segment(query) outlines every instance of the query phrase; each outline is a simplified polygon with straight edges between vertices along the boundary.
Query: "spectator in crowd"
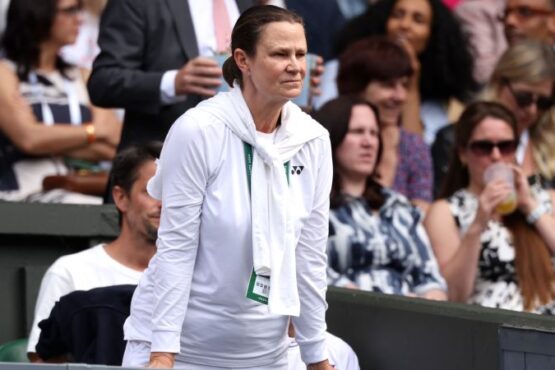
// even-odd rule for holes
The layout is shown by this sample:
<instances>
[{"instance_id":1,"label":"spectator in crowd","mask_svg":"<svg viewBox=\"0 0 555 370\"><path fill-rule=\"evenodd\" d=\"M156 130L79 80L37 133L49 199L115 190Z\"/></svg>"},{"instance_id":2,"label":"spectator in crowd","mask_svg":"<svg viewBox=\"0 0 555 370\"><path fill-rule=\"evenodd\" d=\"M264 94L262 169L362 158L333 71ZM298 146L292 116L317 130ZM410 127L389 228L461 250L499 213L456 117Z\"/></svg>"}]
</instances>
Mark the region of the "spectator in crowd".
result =
<instances>
[{"instance_id":1,"label":"spectator in crowd","mask_svg":"<svg viewBox=\"0 0 555 370\"><path fill-rule=\"evenodd\" d=\"M102 15L98 41L101 50L93 65L93 70L88 86L92 101L99 106L125 108L125 113L123 129L119 148L146 140L164 140L171 124L188 109L198 104L203 97L213 97L221 83L222 70L213 58L215 53L228 51L231 28L241 12L253 4L253 0L224 1L218 0L200 2L191 0L147 1L121 0L109 1Z\"/></svg>"},{"instance_id":2,"label":"spectator in crowd","mask_svg":"<svg viewBox=\"0 0 555 370\"><path fill-rule=\"evenodd\" d=\"M501 16L503 23L506 38L509 45L513 45L519 41L530 38L542 41L551 45L555 45L555 0L507 0L505 9Z\"/></svg>"},{"instance_id":3,"label":"spectator in crowd","mask_svg":"<svg viewBox=\"0 0 555 370\"><path fill-rule=\"evenodd\" d=\"M116 207L120 215L120 235L111 243L98 245L84 251L61 257L50 267L43 278L36 304L34 320L28 343L28 354L31 360L36 361L41 360L34 352L40 335L39 322L48 317L56 301L61 297L75 290L87 290L98 287L125 284L137 284L142 274L156 250L156 241L161 207L160 202L150 197L146 191L146 183L155 173L155 159L160 155L161 143L153 142L138 146L132 146L121 152L115 158L111 175L114 184L113 195Z\"/></svg>"},{"instance_id":4,"label":"spectator in crowd","mask_svg":"<svg viewBox=\"0 0 555 370\"><path fill-rule=\"evenodd\" d=\"M507 46L504 30L503 23L499 21L500 14L503 14L506 0L463 0L455 7L454 11L468 37L474 59L474 77L476 81L482 85L486 84L489 79L498 59L505 50Z\"/></svg>"},{"instance_id":5,"label":"spectator in crowd","mask_svg":"<svg viewBox=\"0 0 555 370\"><path fill-rule=\"evenodd\" d=\"M80 28L78 36L75 42L62 48L60 52L63 58L70 63L83 68L92 69L92 64L94 59L98 54L100 50L97 43L100 17L106 4L107 0L83 0L83 21Z\"/></svg>"},{"instance_id":6,"label":"spectator in crowd","mask_svg":"<svg viewBox=\"0 0 555 370\"><path fill-rule=\"evenodd\" d=\"M127 343L123 366L178 367L200 369L215 369L228 367L262 369L287 369L287 326L291 316L295 327L303 361L313 370L331 370L325 348L326 243L332 168L328 133L297 106L289 101L301 92L306 71L306 40L301 18L288 10L273 6L251 7L240 16L232 32L232 56L225 61L223 69L226 82L233 87L230 92L220 94L187 111L172 127L166 139L155 177L149 182L148 193L162 200L163 205L156 254L141 280L133 297L130 316L123 327Z\"/></svg>"},{"instance_id":7,"label":"spectator in crowd","mask_svg":"<svg viewBox=\"0 0 555 370\"><path fill-rule=\"evenodd\" d=\"M121 124L112 112L99 109L90 105L84 83L87 77L82 71L66 63L58 54L61 48L75 41L81 21L81 3L76 0L47 0L38 2L30 0L12 1L8 12L7 27L2 40L2 45L6 58L0 61L0 177L0 198L7 200L23 200L42 191L42 179L47 175L66 174L74 167L65 163L64 158L93 161L108 160L113 158L118 140ZM64 202L100 202L98 197L77 196L68 193L61 197Z\"/></svg>"},{"instance_id":8,"label":"spectator in crowd","mask_svg":"<svg viewBox=\"0 0 555 370\"><path fill-rule=\"evenodd\" d=\"M444 191L441 199L433 203L426 217L425 224L442 272L447 281L450 300L506 309L549 314L555 314L555 273L552 258L555 248L555 220L552 214L554 194L538 185L529 186L523 171L514 164L518 133L518 124L512 113L501 104L490 102L478 102L469 106L455 125L456 148ZM511 166L515 178L514 185L499 179L485 183L484 172L492 164L501 162ZM511 195L517 205L516 211L503 217L499 206Z\"/></svg>"},{"instance_id":9,"label":"spectator in crowd","mask_svg":"<svg viewBox=\"0 0 555 370\"><path fill-rule=\"evenodd\" d=\"M530 182L542 182L545 186L553 187L555 176L555 113L553 109L553 92L555 80L555 53L551 46L535 40L524 40L507 49L498 62L490 81L486 87L481 98L488 101L496 101L507 107L517 118L519 143L516 158ZM435 186L438 191L445 176L453 152L454 142L454 127L446 127L438 132L438 136L432 148L434 163Z\"/></svg>"},{"instance_id":10,"label":"spectator in crowd","mask_svg":"<svg viewBox=\"0 0 555 370\"><path fill-rule=\"evenodd\" d=\"M430 145L433 141L437 130L449 122L453 122L462 109L460 103L466 101L476 89L477 85L473 77L473 62L467 41L463 35L460 25L449 9L439 0L383 0L371 5L364 14L350 21L338 36L337 48L338 54L355 41L370 35L387 35L402 40L411 57L414 74L409 85L408 100L403 113L403 127L411 132L424 133L424 139Z\"/></svg>"},{"instance_id":11,"label":"spectator in crowd","mask_svg":"<svg viewBox=\"0 0 555 370\"><path fill-rule=\"evenodd\" d=\"M381 184L404 195L425 211L432 199L432 162L429 149L420 136L404 129L402 112L407 103L409 85L414 72L409 55L401 44L385 36L374 36L356 42L346 49L340 59L340 67L337 79L339 93L359 96L378 108L380 116L380 134L382 142L382 156L378 170Z\"/></svg>"},{"instance_id":12,"label":"spectator in crowd","mask_svg":"<svg viewBox=\"0 0 555 370\"><path fill-rule=\"evenodd\" d=\"M422 224L422 213L403 196L381 185L378 171L382 150L378 111L363 99L349 96L341 96L324 105L314 116L330 133L333 155L334 171L331 195L330 229L328 243L328 281L331 285L377 292L446 300L445 285Z\"/></svg>"}]
</instances>

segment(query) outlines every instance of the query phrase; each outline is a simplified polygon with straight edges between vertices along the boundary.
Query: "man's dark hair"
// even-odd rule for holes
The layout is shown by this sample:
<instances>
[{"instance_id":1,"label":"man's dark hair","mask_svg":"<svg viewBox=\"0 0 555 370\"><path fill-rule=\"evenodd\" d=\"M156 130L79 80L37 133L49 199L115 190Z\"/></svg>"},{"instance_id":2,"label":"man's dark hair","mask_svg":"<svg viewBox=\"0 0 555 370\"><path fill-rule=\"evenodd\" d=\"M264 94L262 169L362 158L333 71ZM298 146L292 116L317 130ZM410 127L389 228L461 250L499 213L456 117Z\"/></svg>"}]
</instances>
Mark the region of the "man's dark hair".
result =
<instances>
[{"instance_id":1,"label":"man's dark hair","mask_svg":"<svg viewBox=\"0 0 555 370\"><path fill-rule=\"evenodd\" d=\"M113 162L111 173L111 182L112 186L119 186L129 195L133 185L137 179L139 170L145 162L157 159L160 155L162 143L158 141L151 141L143 144L135 145L131 145L117 154Z\"/></svg>"}]
</instances>

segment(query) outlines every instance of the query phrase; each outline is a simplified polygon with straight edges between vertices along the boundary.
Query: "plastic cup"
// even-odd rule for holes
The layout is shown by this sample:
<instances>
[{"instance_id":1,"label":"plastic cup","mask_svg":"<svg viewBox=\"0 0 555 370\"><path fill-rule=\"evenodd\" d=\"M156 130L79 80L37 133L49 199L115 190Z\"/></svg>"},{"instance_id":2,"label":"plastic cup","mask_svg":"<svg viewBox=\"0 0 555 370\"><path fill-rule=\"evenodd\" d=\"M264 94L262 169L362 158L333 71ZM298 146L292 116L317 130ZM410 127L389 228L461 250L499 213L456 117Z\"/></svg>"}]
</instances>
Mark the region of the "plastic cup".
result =
<instances>
[{"instance_id":1,"label":"plastic cup","mask_svg":"<svg viewBox=\"0 0 555 370\"><path fill-rule=\"evenodd\" d=\"M514 212L517 207L517 202L516 191L514 181L514 177L513 168L502 162L498 162L491 165L485 170L484 175L484 181L486 184L492 181L501 180L506 182L510 184L512 188L511 193L500 203L496 207L495 211L501 215L506 215Z\"/></svg>"},{"instance_id":2,"label":"plastic cup","mask_svg":"<svg viewBox=\"0 0 555 370\"><path fill-rule=\"evenodd\" d=\"M311 84L310 82L313 71L316 67L317 63L317 55L311 53L307 53L305 57L306 61L306 73L303 82L303 86L300 95L293 99L292 101L299 106L306 107L310 106L310 102L311 96L310 92Z\"/></svg>"},{"instance_id":3,"label":"plastic cup","mask_svg":"<svg viewBox=\"0 0 555 370\"><path fill-rule=\"evenodd\" d=\"M230 56L230 54L226 52L219 52L214 54L212 58L217 62L220 68L223 68L223 65L225 62ZM225 80L223 76L222 76L220 80L220 86L215 89L218 92L222 92L229 91L229 86Z\"/></svg>"}]
</instances>

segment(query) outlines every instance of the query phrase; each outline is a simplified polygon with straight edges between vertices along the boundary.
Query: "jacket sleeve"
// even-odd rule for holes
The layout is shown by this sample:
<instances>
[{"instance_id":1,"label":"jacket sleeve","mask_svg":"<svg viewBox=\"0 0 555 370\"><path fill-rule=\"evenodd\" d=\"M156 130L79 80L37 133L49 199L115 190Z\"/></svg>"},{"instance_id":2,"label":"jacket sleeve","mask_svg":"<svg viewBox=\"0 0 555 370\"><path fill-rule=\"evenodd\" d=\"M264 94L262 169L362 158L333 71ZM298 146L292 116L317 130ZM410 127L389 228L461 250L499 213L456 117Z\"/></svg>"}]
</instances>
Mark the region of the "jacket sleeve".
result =
<instances>
[{"instance_id":1,"label":"jacket sleeve","mask_svg":"<svg viewBox=\"0 0 555 370\"><path fill-rule=\"evenodd\" d=\"M143 55L148 44L147 15L147 9L145 0L116 0L108 2L101 19L98 41L101 50L94 62L92 73L88 82L89 95L93 104L103 107L119 107L149 114L155 114L159 111L161 104L160 85L164 71L144 71L143 66Z\"/></svg>"},{"instance_id":2,"label":"jacket sleeve","mask_svg":"<svg viewBox=\"0 0 555 370\"><path fill-rule=\"evenodd\" d=\"M323 142L319 158L315 159L314 166L319 166L315 181L316 186L314 194L313 208L303 227L296 250L297 278L301 307L300 316L292 318L296 331L296 339L299 344L303 361L307 364L319 362L328 358L325 340L326 334L325 312L327 308L325 296L327 288L327 279L326 275L327 263L326 249L328 234L329 212L329 196L331 188L332 174L331 145L327 137Z\"/></svg>"},{"instance_id":3,"label":"jacket sleeve","mask_svg":"<svg viewBox=\"0 0 555 370\"><path fill-rule=\"evenodd\" d=\"M201 128L192 120L183 115L172 127L165 141L160 160L162 183L162 210L157 245L157 265L153 275L155 298L152 316L152 340L151 351L156 352L169 352L178 353L180 349L180 339L183 322L186 314L195 262L199 244L199 234L201 210L208 178L208 165L209 159L207 140Z\"/></svg>"}]
</instances>

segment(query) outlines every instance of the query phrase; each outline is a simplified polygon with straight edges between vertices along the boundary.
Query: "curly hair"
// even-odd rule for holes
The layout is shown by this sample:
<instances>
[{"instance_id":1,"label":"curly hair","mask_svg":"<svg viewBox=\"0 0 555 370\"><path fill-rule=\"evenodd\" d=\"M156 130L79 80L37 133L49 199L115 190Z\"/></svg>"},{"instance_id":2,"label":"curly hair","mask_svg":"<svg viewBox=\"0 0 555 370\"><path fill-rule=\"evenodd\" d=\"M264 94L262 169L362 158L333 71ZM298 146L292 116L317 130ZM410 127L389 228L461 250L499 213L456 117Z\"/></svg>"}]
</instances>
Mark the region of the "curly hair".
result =
<instances>
[{"instance_id":1,"label":"curly hair","mask_svg":"<svg viewBox=\"0 0 555 370\"><path fill-rule=\"evenodd\" d=\"M473 62L470 45L458 21L449 9L439 0L428 0L433 13L430 37L425 50L418 56L421 65L420 91L422 100L447 100L453 97L466 102L474 92L478 90L478 85L473 76ZM353 42L371 35L384 35L388 32L386 25L395 5L398 0L381 0L368 7L366 12L350 21L338 35L336 39L335 48L336 55L339 55Z\"/></svg>"},{"instance_id":2,"label":"curly hair","mask_svg":"<svg viewBox=\"0 0 555 370\"><path fill-rule=\"evenodd\" d=\"M49 39L51 35L51 31L57 11L57 0L18 0L16 1L11 1L8 10L6 28L2 40L2 47L5 53L5 56L17 65L17 75L22 80L26 80L31 70L39 66L40 48L41 43ZM58 56L55 64L56 68L66 77L68 77L66 71L71 66Z\"/></svg>"}]
</instances>

